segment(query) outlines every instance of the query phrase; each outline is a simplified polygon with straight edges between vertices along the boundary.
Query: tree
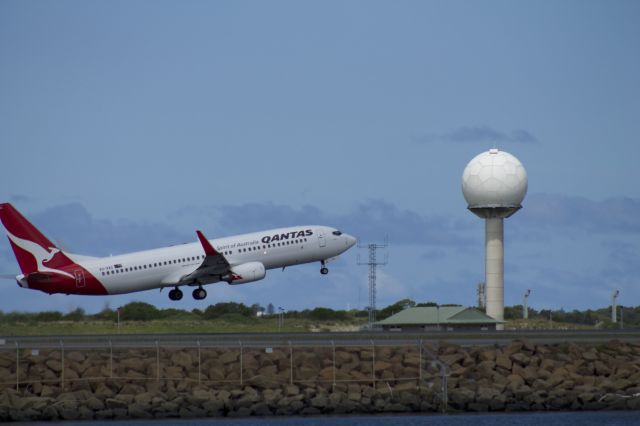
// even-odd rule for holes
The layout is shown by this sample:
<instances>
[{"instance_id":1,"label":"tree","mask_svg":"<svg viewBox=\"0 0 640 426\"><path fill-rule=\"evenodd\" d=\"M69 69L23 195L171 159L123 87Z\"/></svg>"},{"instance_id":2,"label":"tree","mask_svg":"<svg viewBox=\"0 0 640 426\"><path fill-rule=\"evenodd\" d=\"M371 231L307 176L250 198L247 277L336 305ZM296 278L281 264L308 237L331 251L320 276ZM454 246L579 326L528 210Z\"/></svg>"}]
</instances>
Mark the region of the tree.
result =
<instances>
[{"instance_id":1,"label":"tree","mask_svg":"<svg viewBox=\"0 0 640 426\"><path fill-rule=\"evenodd\" d=\"M66 320L75 321L80 321L84 319L85 319L85 311L81 308L76 308L76 309L70 312L64 316L65 321Z\"/></svg>"},{"instance_id":2,"label":"tree","mask_svg":"<svg viewBox=\"0 0 640 426\"><path fill-rule=\"evenodd\" d=\"M328 308L319 307L310 311L308 317L313 320L319 321L328 320L347 320L347 313L344 311L338 311Z\"/></svg>"},{"instance_id":3,"label":"tree","mask_svg":"<svg viewBox=\"0 0 640 426\"><path fill-rule=\"evenodd\" d=\"M120 314L122 320L140 321L146 321L150 320L159 319L161 315L159 310L154 306L150 304L142 302L132 302L123 306Z\"/></svg>"},{"instance_id":4,"label":"tree","mask_svg":"<svg viewBox=\"0 0 640 426\"><path fill-rule=\"evenodd\" d=\"M224 303L220 303L207 307L203 314L203 319L213 319L218 318L224 315L231 314L238 314L245 317L249 317L253 316L252 309L241 303L229 302Z\"/></svg>"},{"instance_id":5,"label":"tree","mask_svg":"<svg viewBox=\"0 0 640 426\"><path fill-rule=\"evenodd\" d=\"M381 320L401 311L408 307L412 307L415 306L415 302L410 299L403 299L379 311L378 316L377 314L377 319Z\"/></svg>"},{"instance_id":6,"label":"tree","mask_svg":"<svg viewBox=\"0 0 640 426\"><path fill-rule=\"evenodd\" d=\"M257 303L253 303L250 308L254 316L257 315L258 312L260 312L264 313L265 310L266 309Z\"/></svg>"}]
</instances>

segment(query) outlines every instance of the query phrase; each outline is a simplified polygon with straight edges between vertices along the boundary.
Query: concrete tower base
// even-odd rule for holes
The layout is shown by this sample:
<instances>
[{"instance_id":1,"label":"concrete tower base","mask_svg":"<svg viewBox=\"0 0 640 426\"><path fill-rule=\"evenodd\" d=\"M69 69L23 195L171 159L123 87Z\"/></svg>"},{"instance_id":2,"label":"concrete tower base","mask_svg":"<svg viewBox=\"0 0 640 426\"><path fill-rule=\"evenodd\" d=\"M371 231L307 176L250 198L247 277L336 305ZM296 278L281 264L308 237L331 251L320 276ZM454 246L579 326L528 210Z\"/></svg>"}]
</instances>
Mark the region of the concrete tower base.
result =
<instances>
[{"instance_id":1,"label":"concrete tower base","mask_svg":"<svg viewBox=\"0 0 640 426\"><path fill-rule=\"evenodd\" d=\"M486 298L486 314L499 321L504 321L504 219L509 217L519 210L521 206L502 206L498 207L488 206L476 206L468 208L474 213L485 220L485 268ZM496 326L496 330L504 330L504 325L500 324Z\"/></svg>"},{"instance_id":2,"label":"concrete tower base","mask_svg":"<svg viewBox=\"0 0 640 426\"><path fill-rule=\"evenodd\" d=\"M490 217L485 220L485 269L486 291L486 314L499 321L504 321L504 225L502 217ZM504 330L504 324L497 324L496 330Z\"/></svg>"}]
</instances>

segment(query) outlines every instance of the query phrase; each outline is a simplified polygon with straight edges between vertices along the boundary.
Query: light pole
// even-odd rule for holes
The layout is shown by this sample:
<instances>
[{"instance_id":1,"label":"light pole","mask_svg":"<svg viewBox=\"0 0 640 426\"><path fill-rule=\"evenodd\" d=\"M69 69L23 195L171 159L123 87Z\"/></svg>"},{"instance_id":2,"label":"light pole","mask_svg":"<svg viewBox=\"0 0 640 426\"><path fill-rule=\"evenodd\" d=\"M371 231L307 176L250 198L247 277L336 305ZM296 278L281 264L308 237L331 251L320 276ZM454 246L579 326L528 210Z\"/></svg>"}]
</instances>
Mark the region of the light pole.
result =
<instances>
[{"instance_id":1,"label":"light pole","mask_svg":"<svg viewBox=\"0 0 640 426\"><path fill-rule=\"evenodd\" d=\"M278 329L280 332L283 326L284 319L283 316L284 310L282 307L278 307L279 312L278 321Z\"/></svg>"},{"instance_id":2,"label":"light pole","mask_svg":"<svg viewBox=\"0 0 640 426\"><path fill-rule=\"evenodd\" d=\"M437 330L440 331L440 327L439 314L439 305L436 305L437 313Z\"/></svg>"},{"instance_id":3,"label":"light pole","mask_svg":"<svg viewBox=\"0 0 640 426\"><path fill-rule=\"evenodd\" d=\"M611 310L611 322L615 324L617 321L617 299L619 295L619 290L615 289L612 295Z\"/></svg>"}]
</instances>

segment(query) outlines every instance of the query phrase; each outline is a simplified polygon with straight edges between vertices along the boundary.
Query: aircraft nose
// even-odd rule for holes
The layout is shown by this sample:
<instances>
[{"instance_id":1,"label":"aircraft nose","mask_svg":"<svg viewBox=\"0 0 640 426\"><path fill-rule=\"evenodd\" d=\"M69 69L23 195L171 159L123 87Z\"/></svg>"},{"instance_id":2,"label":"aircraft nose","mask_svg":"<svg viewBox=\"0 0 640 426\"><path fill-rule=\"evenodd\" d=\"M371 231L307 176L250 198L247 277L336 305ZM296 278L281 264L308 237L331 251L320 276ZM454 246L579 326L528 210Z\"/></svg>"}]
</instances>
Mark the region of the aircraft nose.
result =
<instances>
[{"instance_id":1,"label":"aircraft nose","mask_svg":"<svg viewBox=\"0 0 640 426\"><path fill-rule=\"evenodd\" d=\"M346 234L345 235L346 243L349 248L355 245L357 241L353 236Z\"/></svg>"}]
</instances>

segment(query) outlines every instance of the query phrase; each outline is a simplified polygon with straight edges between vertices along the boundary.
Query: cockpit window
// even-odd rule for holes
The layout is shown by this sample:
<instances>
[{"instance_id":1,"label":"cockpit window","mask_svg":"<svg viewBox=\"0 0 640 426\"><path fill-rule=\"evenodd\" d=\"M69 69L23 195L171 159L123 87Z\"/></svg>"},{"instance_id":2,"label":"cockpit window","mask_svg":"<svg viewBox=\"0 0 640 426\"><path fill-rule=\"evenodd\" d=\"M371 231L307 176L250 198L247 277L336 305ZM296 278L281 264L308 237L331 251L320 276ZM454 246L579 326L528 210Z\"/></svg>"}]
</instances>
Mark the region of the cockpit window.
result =
<instances>
[{"instance_id":1,"label":"cockpit window","mask_svg":"<svg viewBox=\"0 0 640 426\"><path fill-rule=\"evenodd\" d=\"M338 236L342 235L342 232L338 230L332 232L334 236L335 235Z\"/></svg>"}]
</instances>

